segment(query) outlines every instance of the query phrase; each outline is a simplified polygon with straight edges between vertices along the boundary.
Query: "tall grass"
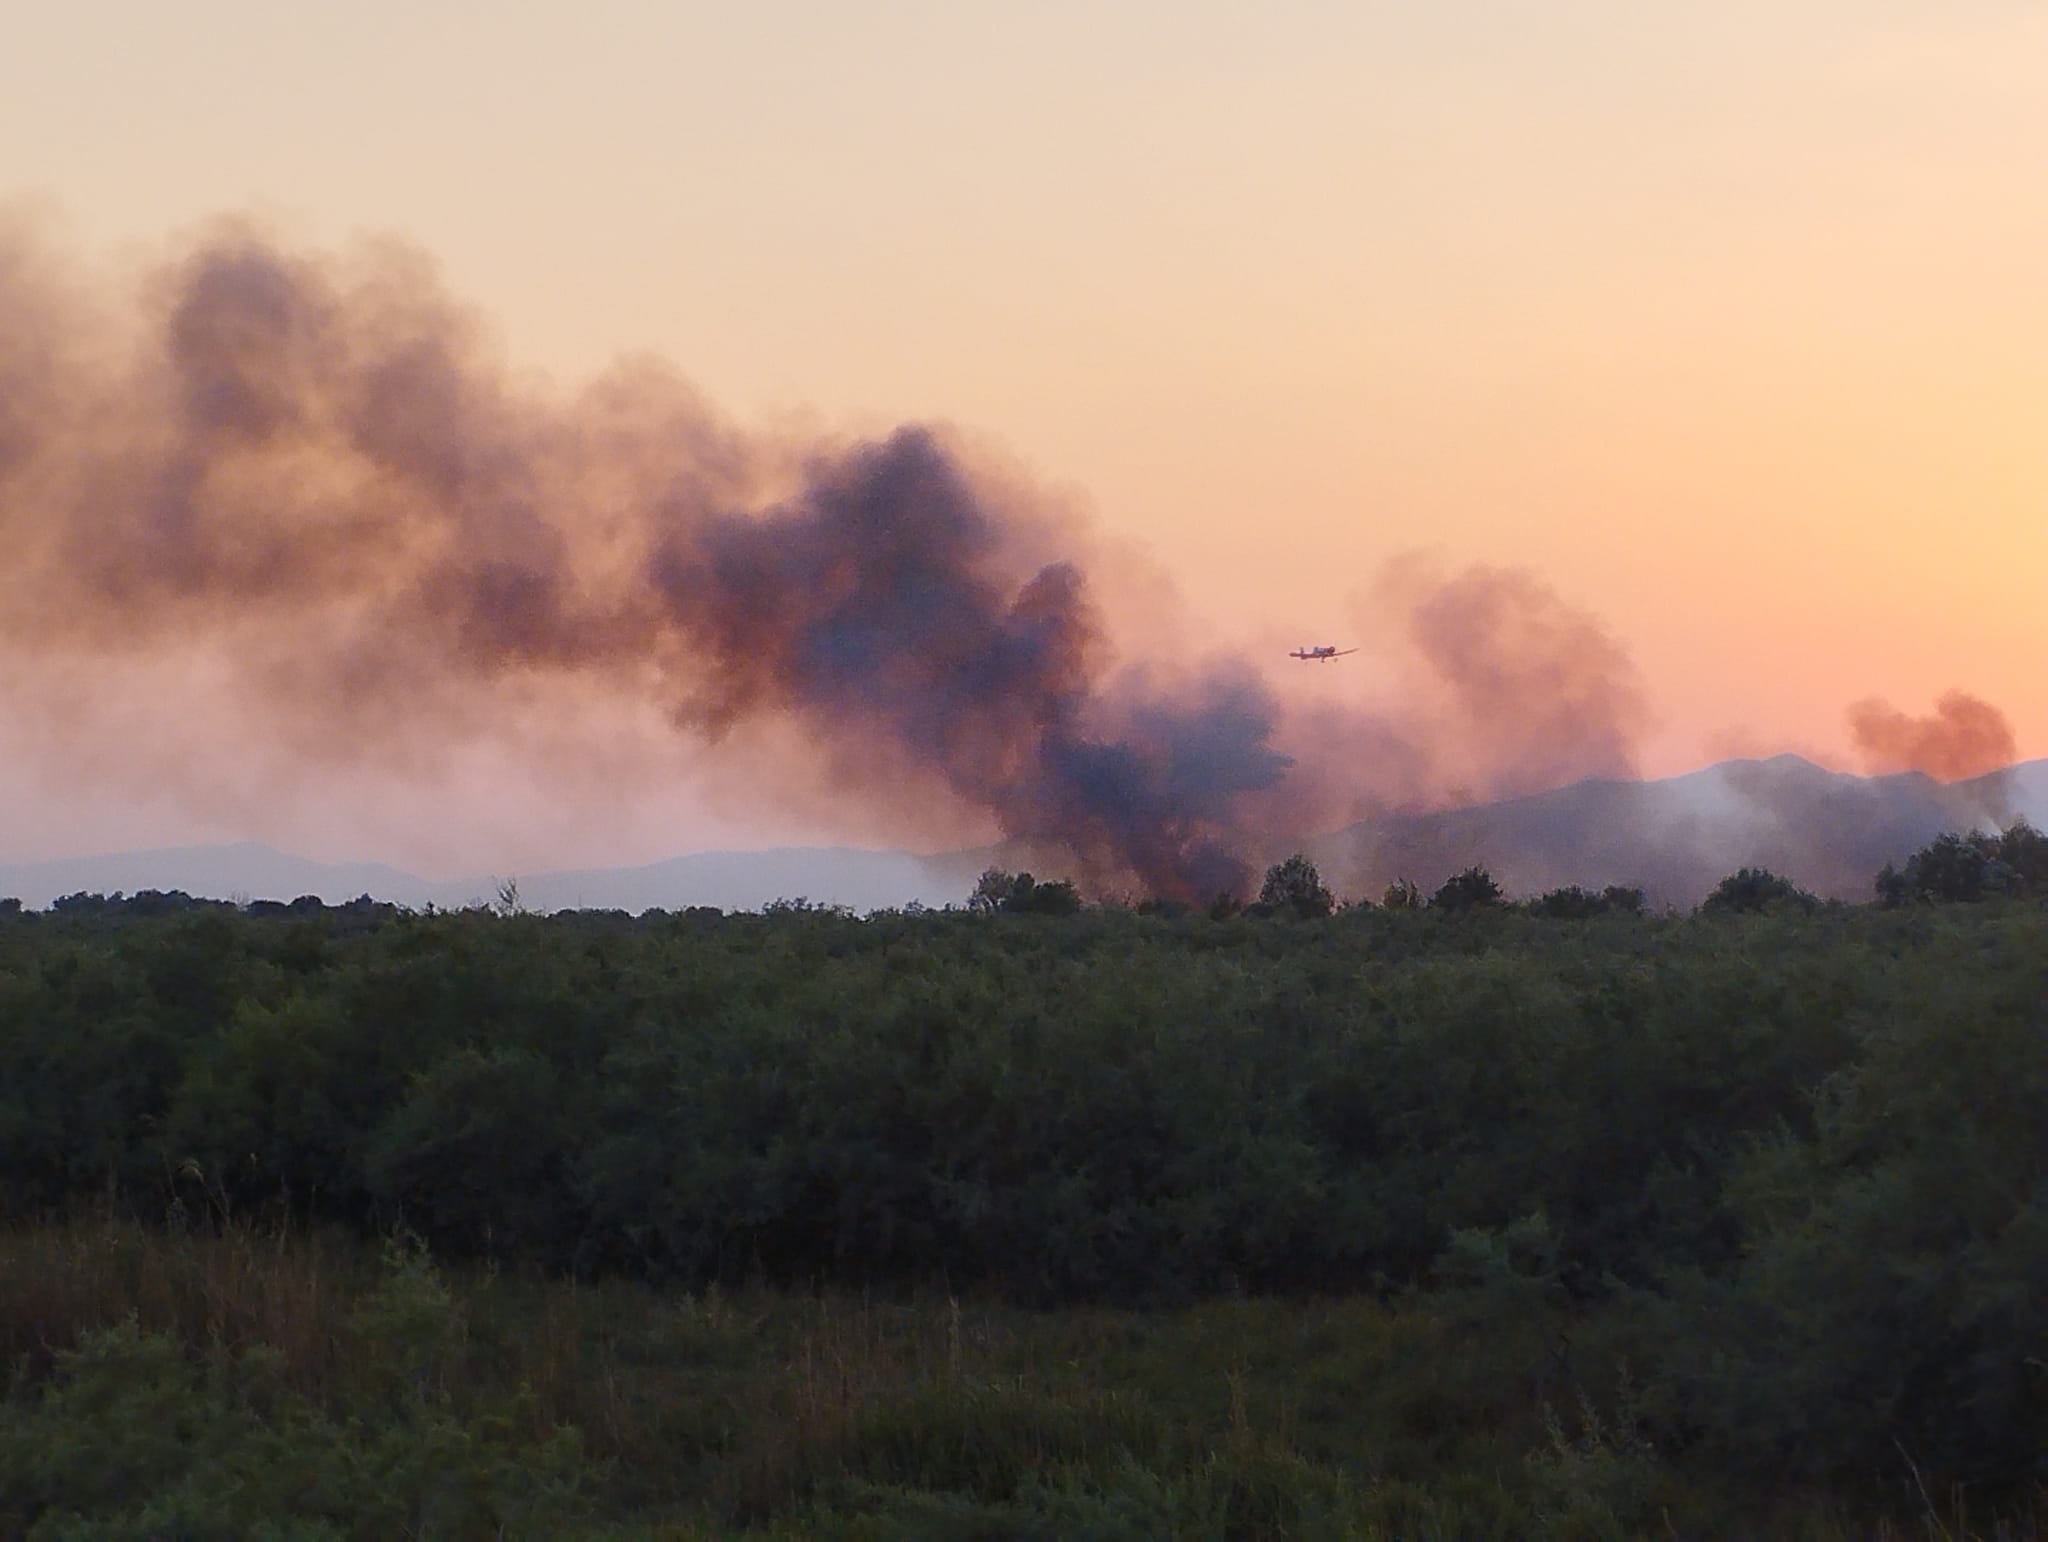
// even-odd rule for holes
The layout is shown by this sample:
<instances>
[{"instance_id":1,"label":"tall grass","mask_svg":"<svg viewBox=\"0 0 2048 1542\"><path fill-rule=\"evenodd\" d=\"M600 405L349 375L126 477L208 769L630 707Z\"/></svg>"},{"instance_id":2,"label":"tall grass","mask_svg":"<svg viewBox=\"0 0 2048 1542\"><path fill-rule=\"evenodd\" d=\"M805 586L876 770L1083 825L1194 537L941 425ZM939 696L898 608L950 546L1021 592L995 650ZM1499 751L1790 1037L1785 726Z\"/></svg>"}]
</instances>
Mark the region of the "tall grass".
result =
<instances>
[{"instance_id":1,"label":"tall grass","mask_svg":"<svg viewBox=\"0 0 2048 1542\"><path fill-rule=\"evenodd\" d=\"M318 1401L332 1394L348 1349L347 1315L351 1305L377 1281L377 1256L353 1239L322 1232L264 1234L237 1226L201 1235L153 1231L119 1220L75 1220L62 1224L0 1233L0 1356L38 1376L48 1373L56 1353L76 1348L86 1335L133 1318L145 1332L162 1333L194 1345L265 1346L282 1355L293 1390Z\"/></svg>"},{"instance_id":2,"label":"tall grass","mask_svg":"<svg viewBox=\"0 0 2048 1542\"><path fill-rule=\"evenodd\" d=\"M511 1534L558 1534L568 1510L521 1508L505 1495L509 1473L558 1461L561 1430L580 1434L576 1531L623 1536L827 1534L850 1536L1498 1537L1765 1534L1820 1538L2014 1539L2042 1534L2042 1511L1977 1516L1964 1495L1903 1493L1893 1510L1846 1509L1823 1496L1779 1497L1760 1526L1756 1496L1726 1491L1653 1450L1618 1363L1582 1354L1568 1376L1556 1355L1562 1324L1502 1337L1440 1308L1363 1301L1224 1301L1154 1314L1094 1308L1035 1313L984 1301L771 1291L668 1293L637 1283L581 1284L479 1268L445 1273L406 1245L378 1251L336 1234L227 1227L176 1234L103 1219L0 1233L0 1349L18 1374L0 1418L0 1531L26 1439L56 1440L60 1426L34 1420L78 1373L73 1355L113 1331L159 1336L215 1370L265 1357L278 1383L361 1445L388 1419L417 1442L424 1407L446 1439L502 1444L508 1458L475 1481L485 1498L443 1520L444 1535L487 1523ZM232 1460L195 1435L177 1471L205 1486L206 1463Z\"/></svg>"}]
</instances>

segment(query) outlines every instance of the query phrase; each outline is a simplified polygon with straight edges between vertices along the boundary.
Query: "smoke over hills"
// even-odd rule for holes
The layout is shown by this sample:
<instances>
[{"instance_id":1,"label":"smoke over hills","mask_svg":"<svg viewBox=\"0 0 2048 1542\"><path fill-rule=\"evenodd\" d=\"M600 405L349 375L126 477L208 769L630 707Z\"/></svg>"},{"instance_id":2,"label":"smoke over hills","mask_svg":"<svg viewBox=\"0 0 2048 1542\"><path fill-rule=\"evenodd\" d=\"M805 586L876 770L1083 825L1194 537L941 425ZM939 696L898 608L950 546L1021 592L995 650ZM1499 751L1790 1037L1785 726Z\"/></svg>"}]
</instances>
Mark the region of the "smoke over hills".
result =
<instances>
[{"instance_id":1,"label":"smoke over hills","mask_svg":"<svg viewBox=\"0 0 2048 1542\"><path fill-rule=\"evenodd\" d=\"M1346 900L1375 896L1396 877L1430 889L1472 862L1490 867L1512 897L1569 884L1643 886L1654 905L1693 906L1735 867L1762 865L1828 897L1868 901L1878 868L1901 860L1943 832L2025 816L2048 825L2048 761L2037 761L1978 780L1943 784L1915 771L1868 778L1827 771L1789 754L1766 761L1728 761L1679 777L1643 783L1589 778L1563 788L1479 806L1386 816L1303 842L1337 893ZM995 853L973 848L928 857L889 851L785 849L701 853L637 867L518 874L519 899L531 909L717 906L750 910L793 897L856 908L962 904ZM200 897L290 900L306 894L341 904L363 894L407 905L451 908L488 903L499 893L500 877L478 874L438 881L385 867L308 862L247 842L20 864L0 863L0 893L40 908L67 894L182 890Z\"/></svg>"},{"instance_id":2,"label":"smoke over hills","mask_svg":"<svg viewBox=\"0 0 2048 1542\"><path fill-rule=\"evenodd\" d=\"M795 443L733 426L662 366L628 363L566 398L526 385L493 359L478 321L444 295L421 257L390 244L347 256L297 253L243 225L224 225L149 276L136 299L79 279L25 228L0 227L0 618L18 691L40 674L87 682L175 652L207 658L213 681L298 757L430 765L433 745L493 732L513 704L558 692L652 703L688 743L743 741L748 724L791 724L850 800L967 811L1016 848L1049 853L1089 884L1197 898L1243 888L1273 848L1366 813L1532 791L1590 774L1630 777L1647 712L1632 663L1601 628L1522 571L1482 568L1437 577L1407 565L1385 581L1421 676L1411 700L1374 707L1288 710L1248 663L1225 656L1182 669L1114 657L1089 575L1046 508L986 471L943 429L911 424L872 441ZM1931 724L1860 706L1856 730L1874 759L1959 775L2012 745L1995 710L1957 695ZM203 781L204 768L165 764L164 775Z\"/></svg>"},{"instance_id":3,"label":"smoke over hills","mask_svg":"<svg viewBox=\"0 0 2048 1542\"><path fill-rule=\"evenodd\" d=\"M1408 879L1430 890L1467 865L1484 865L1511 895L1526 896L1568 884L1641 886L1653 905L1695 906L1725 876L1743 866L1765 867L1824 897L1868 901L1879 868L1902 860L1943 832L2004 827L2020 817L2048 821L2048 762L2035 762L1966 781L1943 783L1917 770L1865 778L1826 770L1791 754L1768 759L1726 761L1683 776L1644 783L1591 778L1538 794L1493 803L1364 822L1318 838L1308 849L1342 893L1374 897L1394 879Z\"/></svg>"},{"instance_id":4,"label":"smoke over hills","mask_svg":"<svg viewBox=\"0 0 2048 1542\"><path fill-rule=\"evenodd\" d=\"M1963 691L1949 691L1941 697L1933 714L1915 719L1877 698L1859 701L1849 708L1849 724L1868 769L1881 773L1916 770L1947 782L1982 776L2014 763L2017 743L2009 723L1999 709Z\"/></svg>"}]
</instances>

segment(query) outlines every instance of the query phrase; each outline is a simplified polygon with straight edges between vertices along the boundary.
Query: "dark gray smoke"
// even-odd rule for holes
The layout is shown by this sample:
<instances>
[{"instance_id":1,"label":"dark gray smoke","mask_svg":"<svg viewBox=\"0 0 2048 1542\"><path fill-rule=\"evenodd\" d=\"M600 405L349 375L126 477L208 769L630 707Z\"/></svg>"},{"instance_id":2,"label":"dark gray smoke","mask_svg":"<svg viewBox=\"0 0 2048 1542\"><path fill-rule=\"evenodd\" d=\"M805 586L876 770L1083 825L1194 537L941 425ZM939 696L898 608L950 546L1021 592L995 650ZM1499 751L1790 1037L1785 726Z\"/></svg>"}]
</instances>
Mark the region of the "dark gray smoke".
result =
<instances>
[{"instance_id":1,"label":"dark gray smoke","mask_svg":"<svg viewBox=\"0 0 2048 1542\"><path fill-rule=\"evenodd\" d=\"M716 664L681 712L710 731L766 708L793 708L832 724L861 724L941 773L951 791L992 812L1008 838L1068 850L1094 875L1128 874L1164 893L1211 894L1244 886L1240 801L1279 782L1291 761L1272 747L1276 706L1256 679L1227 671L1210 676L1184 697L1157 693L1114 707L1101 681L1099 631L1080 571L1063 561L1018 574L1005 569L1003 532L958 466L925 431L907 429L817 466L799 498L759 515L725 513L672 523L659 540L648 569L663 617L695 657Z\"/></svg>"}]
</instances>

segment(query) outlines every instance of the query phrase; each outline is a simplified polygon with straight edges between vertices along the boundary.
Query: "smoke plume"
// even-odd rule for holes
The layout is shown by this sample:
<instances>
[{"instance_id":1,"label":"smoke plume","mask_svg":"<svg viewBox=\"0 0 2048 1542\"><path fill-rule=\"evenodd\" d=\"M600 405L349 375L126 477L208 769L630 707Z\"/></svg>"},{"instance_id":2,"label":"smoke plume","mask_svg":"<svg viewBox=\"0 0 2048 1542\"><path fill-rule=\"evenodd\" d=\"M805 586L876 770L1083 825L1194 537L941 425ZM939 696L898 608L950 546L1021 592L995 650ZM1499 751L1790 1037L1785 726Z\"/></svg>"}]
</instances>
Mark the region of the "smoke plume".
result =
<instances>
[{"instance_id":1,"label":"smoke plume","mask_svg":"<svg viewBox=\"0 0 2048 1542\"><path fill-rule=\"evenodd\" d=\"M1632 772L1646 710L1632 663L1602 629L1524 572L1480 567L1442 577L1405 564L1381 589L1381 611L1420 684L1395 702L1289 705L1244 661L1225 658L1184 668L1114 657L1090 577L1046 510L935 427L910 425L873 440L800 442L734 427L662 365L632 361L568 396L526 384L496 360L476 319L445 296L424 259L393 244L341 256L297 253L244 225L223 225L147 277L134 304L77 283L23 231L0 226L0 618L12 676L135 678L176 655L254 714L273 743L309 765L362 760L421 768L437 746L476 740L520 712L594 699L650 704L689 745L800 745L852 799L909 811L963 809L1017 848L1057 854L1083 883L1199 899L1246 888L1257 865L1303 837L1365 815Z\"/></svg>"},{"instance_id":2,"label":"smoke plume","mask_svg":"<svg viewBox=\"0 0 2048 1542\"><path fill-rule=\"evenodd\" d=\"M66 307L18 236L0 256L0 528L11 551L1 625L13 649L116 660L202 639L218 644L274 717L300 723L308 752L362 753L416 735L474 730L491 715L490 692L556 678L615 692L654 692L675 725L714 739L763 714L798 718L846 778L900 797L927 783L987 815L1007 839L1064 850L1088 877L1192 896L1245 887L1244 803L1282 780L1290 760L1273 745L1277 704L1249 671L1229 665L1140 689L1111 670L1086 578L1071 561L1042 559L1042 525L975 480L936 430L908 426L874 442L793 447L756 440L719 421L683 385L653 366L625 367L566 404L516 392L416 258L389 250L355 263L297 257L244 229L223 229L153 279L139 341L112 355L95 349L99 318Z\"/></svg>"},{"instance_id":3,"label":"smoke plume","mask_svg":"<svg viewBox=\"0 0 2048 1542\"><path fill-rule=\"evenodd\" d=\"M1915 718L1874 697L1859 701L1847 710L1853 738L1868 770L1880 773L1920 771L1944 783L1972 778L2010 766L2017 758L2016 740L2008 719L1999 708L1962 690L1950 690L1940 698L1932 714Z\"/></svg>"},{"instance_id":4,"label":"smoke plume","mask_svg":"<svg viewBox=\"0 0 2048 1542\"><path fill-rule=\"evenodd\" d=\"M1462 718L1491 761L1488 793L1540 790L1586 775L1625 777L1636 775L1635 741L1649 721L1638 674L1626 653L1593 618L1571 607L1526 572L1475 566L1425 592L1413 605L1409 625L1415 646L1450 692Z\"/></svg>"}]
</instances>

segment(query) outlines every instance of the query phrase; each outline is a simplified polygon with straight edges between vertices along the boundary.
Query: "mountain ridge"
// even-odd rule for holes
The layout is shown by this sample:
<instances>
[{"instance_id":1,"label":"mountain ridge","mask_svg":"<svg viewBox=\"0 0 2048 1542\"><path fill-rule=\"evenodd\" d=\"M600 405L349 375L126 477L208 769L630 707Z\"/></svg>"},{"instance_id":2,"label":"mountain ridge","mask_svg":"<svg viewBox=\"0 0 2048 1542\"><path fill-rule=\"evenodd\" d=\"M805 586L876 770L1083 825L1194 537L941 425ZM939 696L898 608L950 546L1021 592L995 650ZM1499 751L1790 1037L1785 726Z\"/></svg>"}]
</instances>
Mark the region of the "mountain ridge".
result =
<instances>
[{"instance_id":1,"label":"mountain ridge","mask_svg":"<svg viewBox=\"0 0 2048 1542\"><path fill-rule=\"evenodd\" d=\"M1738 866L1767 866L1821 895L1865 898L1877 871L1944 832L2023 818L2048 823L2048 759L2026 762L1966 781L1945 784L1914 770L1868 777L1828 770L1796 755L1729 760L1660 780L1588 777L1565 786L1441 810L1384 814L1300 842L1340 894L1373 896L1398 877L1432 888L1462 867L1484 866L1514 895L1570 884L1640 886L1655 904L1691 905ZM551 870L515 876L521 903L535 910L681 908L696 904L741 911L798 899L865 910L964 903L981 869L1004 860L999 847L928 855L836 845L691 852L643 864ZM503 880L495 876L431 881L382 861L322 862L245 839L0 865L0 894L39 909L68 894L181 890L200 898L290 900L309 895L336 905L365 894L402 905L455 908L494 901Z\"/></svg>"},{"instance_id":2,"label":"mountain ridge","mask_svg":"<svg viewBox=\"0 0 2048 1542\"><path fill-rule=\"evenodd\" d=\"M1653 904L1696 905L1721 877L1742 867L1767 867L1816 893L1835 898L1867 898L1877 872L1946 831L2005 824L2021 816L2040 823L2048 809L2048 759L2023 763L1971 779L1945 784L1915 770L1866 777L1826 769L1797 755L1734 759L1661 780L1586 778L1563 787L1449 809L1363 820L1308 842L1308 852L1340 892L1374 894L1397 878L1431 889L1465 866L1485 866L1509 893L1533 893L1565 885L1642 887Z\"/></svg>"}]
</instances>

